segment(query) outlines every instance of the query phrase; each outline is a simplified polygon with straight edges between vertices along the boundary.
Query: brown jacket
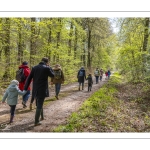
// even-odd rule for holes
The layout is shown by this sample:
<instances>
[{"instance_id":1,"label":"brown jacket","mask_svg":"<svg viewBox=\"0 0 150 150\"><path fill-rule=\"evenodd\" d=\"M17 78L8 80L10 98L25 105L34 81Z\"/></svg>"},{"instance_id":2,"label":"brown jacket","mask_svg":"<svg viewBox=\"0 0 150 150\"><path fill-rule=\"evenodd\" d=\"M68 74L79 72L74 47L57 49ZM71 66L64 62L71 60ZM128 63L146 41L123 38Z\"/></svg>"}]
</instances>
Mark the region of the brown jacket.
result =
<instances>
[{"instance_id":1,"label":"brown jacket","mask_svg":"<svg viewBox=\"0 0 150 150\"><path fill-rule=\"evenodd\" d=\"M51 78L51 81L53 84L58 83L63 83L64 81L64 76L63 71L59 68L55 68L52 70L56 71L54 70L61 70L61 79L56 79L55 76L55 74L53 78Z\"/></svg>"}]
</instances>

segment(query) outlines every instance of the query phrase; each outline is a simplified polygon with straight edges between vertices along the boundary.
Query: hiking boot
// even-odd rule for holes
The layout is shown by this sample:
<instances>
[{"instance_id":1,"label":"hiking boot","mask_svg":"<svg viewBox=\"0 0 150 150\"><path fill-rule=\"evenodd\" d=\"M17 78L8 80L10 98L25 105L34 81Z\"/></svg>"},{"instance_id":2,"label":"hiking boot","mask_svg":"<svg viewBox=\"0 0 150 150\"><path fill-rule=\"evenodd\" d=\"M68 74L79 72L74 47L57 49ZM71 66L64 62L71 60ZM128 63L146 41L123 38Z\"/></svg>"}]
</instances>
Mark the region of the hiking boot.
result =
<instances>
[{"instance_id":1,"label":"hiking boot","mask_svg":"<svg viewBox=\"0 0 150 150\"><path fill-rule=\"evenodd\" d=\"M82 86L82 90L84 90L84 86Z\"/></svg>"},{"instance_id":2,"label":"hiking boot","mask_svg":"<svg viewBox=\"0 0 150 150\"><path fill-rule=\"evenodd\" d=\"M35 121L34 125L37 126L42 124L40 123L39 120L41 114L41 110L43 109L36 109L35 120Z\"/></svg>"},{"instance_id":3,"label":"hiking boot","mask_svg":"<svg viewBox=\"0 0 150 150\"><path fill-rule=\"evenodd\" d=\"M35 123L34 126L37 126L42 124L39 122L37 123Z\"/></svg>"},{"instance_id":4,"label":"hiking boot","mask_svg":"<svg viewBox=\"0 0 150 150\"><path fill-rule=\"evenodd\" d=\"M41 117L40 121L44 120L43 107L41 110Z\"/></svg>"},{"instance_id":5,"label":"hiking boot","mask_svg":"<svg viewBox=\"0 0 150 150\"><path fill-rule=\"evenodd\" d=\"M22 101L23 108L26 108L27 107L24 101Z\"/></svg>"},{"instance_id":6,"label":"hiking boot","mask_svg":"<svg viewBox=\"0 0 150 150\"><path fill-rule=\"evenodd\" d=\"M32 110L32 103L30 103L30 110Z\"/></svg>"},{"instance_id":7,"label":"hiking boot","mask_svg":"<svg viewBox=\"0 0 150 150\"><path fill-rule=\"evenodd\" d=\"M13 123L13 118L15 117L11 115L10 118L9 124Z\"/></svg>"}]
</instances>

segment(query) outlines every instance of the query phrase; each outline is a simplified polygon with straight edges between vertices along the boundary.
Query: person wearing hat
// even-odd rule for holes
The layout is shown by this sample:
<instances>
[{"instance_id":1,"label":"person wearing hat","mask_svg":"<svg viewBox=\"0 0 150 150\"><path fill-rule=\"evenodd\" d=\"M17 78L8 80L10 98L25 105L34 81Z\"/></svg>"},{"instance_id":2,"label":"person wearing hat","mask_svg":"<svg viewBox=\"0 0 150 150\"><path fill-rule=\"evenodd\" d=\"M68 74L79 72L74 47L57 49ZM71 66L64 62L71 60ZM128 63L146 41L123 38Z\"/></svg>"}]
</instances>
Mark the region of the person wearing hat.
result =
<instances>
[{"instance_id":1,"label":"person wearing hat","mask_svg":"<svg viewBox=\"0 0 150 150\"><path fill-rule=\"evenodd\" d=\"M14 116L17 103L18 103L18 95L23 95L27 92L25 91L26 90L22 91L18 88L19 82L16 80L12 80L10 84L6 90L2 99L2 103L6 103L5 102L7 98L7 103L10 107L10 119L9 123L11 124L13 121Z\"/></svg>"},{"instance_id":2,"label":"person wearing hat","mask_svg":"<svg viewBox=\"0 0 150 150\"><path fill-rule=\"evenodd\" d=\"M86 73L84 67L82 66L78 72L77 76L79 84L79 90L80 92L80 87L82 84L82 90L84 90L84 78L86 81Z\"/></svg>"},{"instance_id":3,"label":"person wearing hat","mask_svg":"<svg viewBox=\"0 0 150 150\"><path fill-rule=\"evenodd\" d=\"M28 63L29 62L25 61L21 63L23 64L19 66L19 70L20 69L22 68L24 70L24 74L26 79L22 82L19 82L19 89L23 91L26 80L30 73L30 68L28 67ZM25 95L23 95L22 100L23 109L24 108L28 107L27 106L26 104L30 96L30 89L31 91L30 87L31 86L29 86Z\"/></svg>"},{"instance_id":4,"label":"person wearing hat","mask_svg":"<svg viewBox=\"0 0 150 150\"><path fill-rule=\"evenodd\" d=\"M54 74L52 68L49 66L47 66L48 62L48 58L44 57L39 64L33 67L32 68L31 72L28 77L25 84L24 89L25 90L27 90L29 86L31 81L33 80L32 95L35 98L36 102L36 108L35 117L35 121L34 125L36 126L41 125L40 120L39 120L41 115L41 120L45 119L44 118L43 109L44 99L49 96L48 83L48 77L54 77Z\"/></svg>"},{"instance_id":5,"label":"person wearing hat","mask_svg":"<svg viewBox=\"0 0 150 150\"><path fill-rule=\"evenodd\" d=\"M62 70L60 65L58 64L56 64L53 69L54 73L54 77L52 78L51 79L51 85L55 84L55 95L56 99L60 99L58 97L61 87L61 84L65 83L64 82L64 74Z\"/></svg>"}]
</instances>

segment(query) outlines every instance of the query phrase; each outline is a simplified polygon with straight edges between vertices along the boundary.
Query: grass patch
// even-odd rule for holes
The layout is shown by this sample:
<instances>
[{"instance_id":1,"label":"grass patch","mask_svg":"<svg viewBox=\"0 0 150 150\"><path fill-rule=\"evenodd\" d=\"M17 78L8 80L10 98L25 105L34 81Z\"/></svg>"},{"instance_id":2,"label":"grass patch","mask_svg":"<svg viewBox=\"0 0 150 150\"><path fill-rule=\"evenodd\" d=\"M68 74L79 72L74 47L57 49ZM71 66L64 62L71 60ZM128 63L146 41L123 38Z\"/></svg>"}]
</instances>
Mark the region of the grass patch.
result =
<instances>
[{"instance_id":1,"label":"grass patch","mask_svg":"<svg viewBox=\"0 0 150 150\"><path fill-rule=\"evenodd\" d=\"M109 121L111 117L109 115L107 119L107 112L110 107L116 108L118 103L114 95L117 91L115 87L115 85L120 83L120 75L119 77L118 73L116 77L115 73L111 79L111 80L96 92L88 99L86 100L80 108L78 112L74 112L69 118L66 125L61 125L54 129L53 131L56 132L96 132L100 130L99 127L101 127L102 131L109 127L108 121ZM113 123L113 128L115 128L116 131L118 127L118 123ZM114 115L118 113L113 112L114 114Z\"/></svg>"},{"instance_id":2,"label":"grass patch","mask_svg":"<svg viewBox=\"0 0 150 150\"><path fill-rule=\"evenodd\" d=\"M56 127L53 132L150 132L150 105L149 101L150 93L150 84L144 81L132 82L126 82L120 75L116 73L111 76L110 80L101 88L96 92L88 99L85 101L78 111L73 113L68 119L66 124Z\"/></svg>"}]
</instances>

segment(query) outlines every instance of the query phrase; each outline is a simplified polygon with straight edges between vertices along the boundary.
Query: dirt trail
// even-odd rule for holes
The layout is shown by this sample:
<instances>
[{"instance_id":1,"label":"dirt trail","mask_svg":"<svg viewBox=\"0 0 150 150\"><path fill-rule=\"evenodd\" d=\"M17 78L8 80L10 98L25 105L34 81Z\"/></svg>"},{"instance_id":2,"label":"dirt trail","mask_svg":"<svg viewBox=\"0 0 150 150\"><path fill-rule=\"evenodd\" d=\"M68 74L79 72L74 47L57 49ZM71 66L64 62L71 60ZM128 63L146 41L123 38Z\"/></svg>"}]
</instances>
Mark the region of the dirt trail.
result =
<instances>
[{"instance_id":1,"label":"dirt trail","mask_svg":"<svg viewBox=\"0 0 150 150\"><path fill-rule=\"evenodd\" d=\"M104 81L106 80L102 81L97 84L94 82L92 89L92 91L88 92L87 89L87 80L85 83L85 89L80 91L78 91L78 83L67 85L61 87L60 95L60 99L56 100L54 97L54 86L50 88L50 97L46 98L45 102L47 103L44 107L44 114L45 120L41 121L42 125L34 127L35 107L31 112L28 107L25 109L22 108L21 100L17 106L16 113L14 121L15 122L11 125L7 124L9 119L9 106L0 104L0 132L52 132L54 128L65 123L67 118L72 114L70 113L77 111L83 102L101 87L106 81ZM29 107L29 104L30 100L29 99L27 104Z\"/></svg>"}]
</instances>

